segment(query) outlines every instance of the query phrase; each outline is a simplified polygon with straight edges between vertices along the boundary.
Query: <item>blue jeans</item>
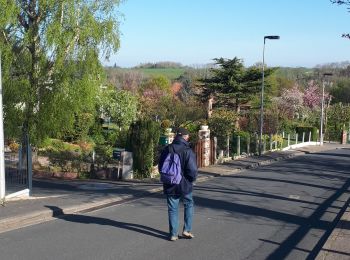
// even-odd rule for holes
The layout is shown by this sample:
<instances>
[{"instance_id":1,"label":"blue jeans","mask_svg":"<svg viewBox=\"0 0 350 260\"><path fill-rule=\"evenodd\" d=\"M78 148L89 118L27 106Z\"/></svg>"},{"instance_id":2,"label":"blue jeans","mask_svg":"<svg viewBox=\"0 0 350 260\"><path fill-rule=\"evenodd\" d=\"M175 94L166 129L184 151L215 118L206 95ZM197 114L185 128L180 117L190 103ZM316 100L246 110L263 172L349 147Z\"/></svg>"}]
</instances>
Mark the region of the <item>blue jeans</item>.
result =
<instances>
[{"instance_id":1,"label":"blue jeans","mask_svg":"<svg viewBox=\"0 0 350 260\"><path fill-rule=\"evenodd\" d=\"M184 205L184 224L183 231L191 232L192 228L192 223L194 208L194 204L192 196L192 192L188 194L182 196L180 195L167 195L168 214L169 224L169 228L170 236L178 236L178 227L179 223L178 216L179 202L181 198L182 198Z\"/></svg>"}]
</instances>

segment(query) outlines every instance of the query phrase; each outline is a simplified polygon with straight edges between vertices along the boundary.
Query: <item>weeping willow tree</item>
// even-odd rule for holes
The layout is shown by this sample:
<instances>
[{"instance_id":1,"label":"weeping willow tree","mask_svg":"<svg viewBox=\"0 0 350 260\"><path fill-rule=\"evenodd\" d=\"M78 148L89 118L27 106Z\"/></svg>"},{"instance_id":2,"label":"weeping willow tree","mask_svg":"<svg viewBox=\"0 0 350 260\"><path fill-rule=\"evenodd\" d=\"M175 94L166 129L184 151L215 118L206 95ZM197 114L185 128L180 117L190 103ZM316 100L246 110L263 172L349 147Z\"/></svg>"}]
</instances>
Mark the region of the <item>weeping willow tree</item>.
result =
<instances>
[{"instance_id":1,"label":"weeping willow tree","mask_svg":"<svg viewBox=\"0 0 350 260\"><path fill-rule=\"evenodd\" d=\"M79 0L70 1L66 0L36 0L16 1L0 0L0 45L3 55L3 77L4 99L5 132L7 136L17 136L21 133L29 133L35 144L47 136L58 136L74 127L74 120L79 113L94 113L96 94L103 78L103 70L98 57L107 57L119 47L118 13L116 9L119 4L120 0L101 0L97 1Z\"/></svg>"}]
</instances>

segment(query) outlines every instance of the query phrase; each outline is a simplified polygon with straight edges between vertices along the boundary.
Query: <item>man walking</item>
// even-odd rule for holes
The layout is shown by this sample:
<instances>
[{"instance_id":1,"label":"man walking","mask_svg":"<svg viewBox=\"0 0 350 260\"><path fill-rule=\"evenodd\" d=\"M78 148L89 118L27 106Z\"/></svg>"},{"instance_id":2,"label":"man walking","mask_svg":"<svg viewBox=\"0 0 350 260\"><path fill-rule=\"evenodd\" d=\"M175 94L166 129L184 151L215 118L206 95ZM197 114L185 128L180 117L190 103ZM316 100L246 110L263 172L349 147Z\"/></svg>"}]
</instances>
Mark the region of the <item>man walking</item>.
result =
<instances>
[{"instance_id":1,"label":"man walking","mask_svg":"<svg viewBox=\"0 0 350 260\"><path fill-rule=\"evenodd\" d=\"M185 238L190 239L194 237L192 233L192 224L194 203L192 197L193 183L196 179L198 170L197 167L195 154L190 147L188 140L189 140L189 133L187 129L183 128L178 128L175 138L171 145L167 146L162 152L159 163L159 170L161 173L162 166L170 151L170 147L179 157L180 161L182 178L179 184L175 184L163 183L164 194L167 196L167 199L170 240L175 242L178 238L178 229L179 223L178 216L179 202L182 198L184 205L184 223L182 235Z\"/></svg>"}]
</instances>

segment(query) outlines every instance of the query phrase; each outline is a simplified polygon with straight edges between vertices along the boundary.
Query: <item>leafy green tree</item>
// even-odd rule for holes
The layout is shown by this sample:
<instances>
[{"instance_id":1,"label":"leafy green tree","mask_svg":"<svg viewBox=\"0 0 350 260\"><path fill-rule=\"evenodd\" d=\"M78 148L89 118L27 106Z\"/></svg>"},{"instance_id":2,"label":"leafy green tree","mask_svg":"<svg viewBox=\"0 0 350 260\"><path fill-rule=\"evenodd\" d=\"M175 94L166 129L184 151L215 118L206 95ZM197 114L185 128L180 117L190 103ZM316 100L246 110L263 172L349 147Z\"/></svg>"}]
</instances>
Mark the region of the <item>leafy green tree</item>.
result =
<instances>
[{"instance_id":1,"label":"leafy green tree","mask_svg":"<svg viewBox=\"0 0 350 260\"><path fill-rule=\"evenodd\" d=\"M111 89L102 89L100 97L100 110L105 117L110 117L112 121L116 123L120 128L125 128L129 127L132 122L136 119L138 106L138 98L128 91L124 90L118 90L109 88Z\"/></svg>"},{"instance_id":2,"label":"leafy green tree","mask_svg":"<svg viewBox=\"0 0 350 260\"><path fill-rule=\"evenodd\" d=\"M212 131L211 135L217 137L218 143L218 145L221 149L226 148L227 142L227 137L231 135L235 129L235 121L236 123L238 117L236 113L230 110L220 109L214 111L210 119L209 120L209 126L211 131Z\"/></svg>"},{"instance_id":3,"label":"leafy green tree","mask_svg":"<svg viewBox=\"0 0 350 260\"><path fill-rule=\"evenodd\" d=\"M158 76L153 76L144 82L140 89L141 95L143 97L146 99L156 100L163 96L169 95L170 93L170 83L169 79L162 75Z\"/></svg>"},{"instance_id":4,"label":"leafy green tree","mask_svg":"<svg viewBox=\"0 0 350 260\"><path fill-rule=\"evenodd\" d=\"M333 105L328 109L327 116L326 131L326 135L329 140L338 141L340 140L341 130L346 129L348 129L350 122L350 108L349 106L345 106L341 103L338 103Z\"/></svg>"},{"instance_id":5,"label":"leafy green tree","mask_svg":"<svg viewBox=\"0 0 350 260\"><path fill-rule=\"evenodd\" d=\"M192 122L200 119L205 117L206 111L204 106L193 99L188 99L186 103L178 99L167 96L169 97L164 97L160 100L157 111L157 118L165 119L169 119L173 122L174 126L179 126L187 122Z\"/></svg>"},{"instance_id":6,"label":"leafy green tree","mask_svg":"<svg viewBox=\"0 0 350 260\"><path fill-rule=\"evenodd\" d=\"M99 61L99 54L107 57L119 47L119 40L118 25L116 8L120 0L107 0L95 1L79 0L75 1L53 0L40 1L36 0L20 1L14 1L0 0L0 47L3 52L3 69L5 126L8 133L17 133L21 127L23 132L31 132L32 142L36 142L48 135L57 135L74 127L75 116L81 112L90 113L95 107L95 97L103 76L103 71Z\"/></svg>"},{"instance_id":7,"label":"leafy green tree","mask_svg":"<svg viewBox=\"0 0 350 260\"><path fill-rule=\"evenodd\" d=\"M277 96L280 96L285 89L291 89L295 85L295 81L284 77L280 77L274 74L270 76L272 77L274 81L275 79L276 89L273 93Z\"/></svg>"},{"instance_id":8,"label":"leafy green tree","mask_svg":"<svg viewBox=\"0 0 350 260\"><path fill-rule=\"evenodd\" d=\"M338 81L337 81L334 86L330 89L330 93L332 97L333 95L332 102L333 103L338 103L340 102L345 104L349 104L350 102L350 80L348 79L342 79Z\"/></svg>"},{"instance_id":9,"label":"leafy green tree","mask_svg":"<svg viewBox=\"0 0 350 260\"><path fill-rule=\"evenodd\" d=\"M90 128L93 126L94 122L94 115L90 113L80 113L75 115L74 127L68 130L66 131L68 132L62 133L59 137L66 141L70 142L82 140L86 140L88 136Z\"/></svg>"},{"instance_id":10,"label":"leafy green tree","mask_svg":"<svg viewBox=\"0 0 350 260\"><path fill-rule=\"evenodd\" d=\"M141 113L149 117L156 117L158 114L159 106L159 102L164 98L171 95L170 80L164 76L160 75L161 76L153 76L151 77L143 83L139 91L141 107Z\"/></svg>"}]
</instances>

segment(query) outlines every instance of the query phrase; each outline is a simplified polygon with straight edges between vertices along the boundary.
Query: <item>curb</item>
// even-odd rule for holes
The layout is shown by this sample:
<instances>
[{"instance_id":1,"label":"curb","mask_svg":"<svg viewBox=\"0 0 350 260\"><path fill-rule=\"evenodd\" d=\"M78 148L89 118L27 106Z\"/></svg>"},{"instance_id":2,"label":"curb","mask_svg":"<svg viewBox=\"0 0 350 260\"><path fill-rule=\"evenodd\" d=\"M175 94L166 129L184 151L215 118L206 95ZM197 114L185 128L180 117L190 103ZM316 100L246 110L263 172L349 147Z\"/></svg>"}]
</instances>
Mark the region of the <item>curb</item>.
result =
<instances>
[{"instance_id":1,"label":"curb","mask_svg":"<svg viewBox=\"0 0 350 260\"><path fill-rule=\"evenodd\" d=\"M55 219L60 216L70 214L74 214L85 213L113 206L142 198L146 195L153 194L159 192L164 188L158 187L132 195L119 196L113 199L106 199L101 201L95 202L86 203L82 205L75 205L60 209L54 210L49 209L45 210L42 210L20 216L13 217L7 218L0 220L0 234L5 232L10 231L37 224L42 223Z\"/></svg>"},{"instance_id":2,"label":"curb","mask_svg":"<svg viewBox=\"0 0 350 260\"><path fill-rule=\"evenodd\" d=\"M298 151L298 152L293 153L266 160L259 162L254 162L248 165L240 167L227 171L224 173L209 172L203 171L199 171L201 174L210 175L205 177L209 178L216 177L224 176L228 176L232 175L237 174L245 170L254 169L258 168L259 167L269 165L275 162L276 162L292 158L298 156L307 154L306 152L302 152ZM198 179L197 182L199 181Z\"/></svg>"}]
</instances>

